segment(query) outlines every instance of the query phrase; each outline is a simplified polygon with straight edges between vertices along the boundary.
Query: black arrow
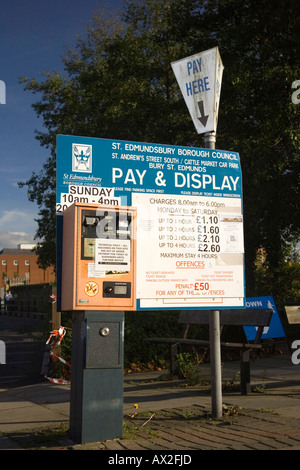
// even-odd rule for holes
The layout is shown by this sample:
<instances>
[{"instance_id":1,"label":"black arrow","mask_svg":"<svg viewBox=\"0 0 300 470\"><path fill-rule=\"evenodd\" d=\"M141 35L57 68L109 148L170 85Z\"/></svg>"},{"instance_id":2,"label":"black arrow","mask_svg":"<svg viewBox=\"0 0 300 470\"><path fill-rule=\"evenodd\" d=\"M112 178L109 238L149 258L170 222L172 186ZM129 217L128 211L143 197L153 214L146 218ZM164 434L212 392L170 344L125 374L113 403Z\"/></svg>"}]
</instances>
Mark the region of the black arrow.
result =
<instances>
[{"instance_id":1,"label":"black arrow","mask_svg":"<svg viewBox=\"0 0 300 470\"><path fill-rule=\"evenodd\" d=\"M198 118L201 123L205 128L206 126L209 115L204 116L204 106L203 101L197 102L200 113L200 117Z\"/></svg>"}]
</instances>

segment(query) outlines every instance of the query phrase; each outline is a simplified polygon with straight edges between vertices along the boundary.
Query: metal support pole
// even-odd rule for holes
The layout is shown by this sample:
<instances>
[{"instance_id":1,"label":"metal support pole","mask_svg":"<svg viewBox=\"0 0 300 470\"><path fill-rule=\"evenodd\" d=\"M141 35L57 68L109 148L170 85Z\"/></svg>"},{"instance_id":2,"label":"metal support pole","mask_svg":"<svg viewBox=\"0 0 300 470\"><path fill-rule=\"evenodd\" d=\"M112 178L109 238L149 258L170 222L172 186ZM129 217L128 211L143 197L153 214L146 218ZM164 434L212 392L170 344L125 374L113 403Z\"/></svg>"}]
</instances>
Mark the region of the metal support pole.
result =
<instances>
[{"instance_id":1,"label":"metal support pole","mask_svg":"<svg viewBox=\"0 0 300 470\"><path fill-rule=\"evenodd\" d=\"M216 137L216 133L214 132L208 132L204 134L204 138L205 148L215 149Z\"/></svg>"},{"instance_id":2,"label":"metal support pole","mask_svg":"<svg viewBox=\"0 0 300 470\"><path fill-rule=\"evenodd\" d=\"M222 392L221 369L221 357L220 334L220 312L216 310L210 312L209 324L210 338L211 364L211 382L212 404L212 417L219 420L222 416ZM205 148L215 149L216 136L215 132L209 132L204 134Z\"/></svg>"},{"instance_id":3,"label":"metal support pole","mask_svg":"<svg viewBox=\"0 0 300 470\"><path fill-rule=\"evenodd\" d=\"M124 312L120 311L76 311L72 312L72 358L70 404L70 438L77 443L86 443L122 438L123 416L123 372L124 350Z\"/></svg>"},{"instance_id":4,"label":"metal support pole","mask_svg":"<svg viewBox=\"0 0 300 470\"><path fill-rule=\"evenodd\" d=\"M221 369L221 358L220 335L220 312L217 310L210 312L209 323L210 340L211 364L211 382L212 404L212 418L218 419L222 417L222 392Z\"/></svg>"}]
</instances>

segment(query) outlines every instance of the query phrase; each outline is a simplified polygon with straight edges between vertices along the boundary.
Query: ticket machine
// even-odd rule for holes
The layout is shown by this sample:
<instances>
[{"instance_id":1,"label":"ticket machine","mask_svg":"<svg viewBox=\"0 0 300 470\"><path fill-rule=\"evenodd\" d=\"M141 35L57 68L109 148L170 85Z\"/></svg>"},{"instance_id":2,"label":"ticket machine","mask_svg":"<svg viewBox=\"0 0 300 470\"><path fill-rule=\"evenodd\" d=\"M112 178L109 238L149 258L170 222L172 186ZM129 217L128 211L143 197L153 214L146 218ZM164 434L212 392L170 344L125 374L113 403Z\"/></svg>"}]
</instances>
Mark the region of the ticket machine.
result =
<instances>
[{"instance_id":1,"label":"ticket machine","mask_svg":"<svg viewBox=\"0 0 300 470\"><path fill-rule=\"evenodd\" d=\"M135 310L136 306L135 290L136 234L136 210L130 207L114 206L102 206L90 204L75 203L64 211L63 219L63 248L62 271L62 310L66 311L103 309L108 310Z\"/></svg>"},{"instance_id":2,"label":"ticket machine","mask_svg":"<svg viewBox=\"0 0 300 470\"><path fill-rule=\"evenodd\" d=\"M117 438L122 436L123 413L123 360L124 338L124 311L136 309L135 284L136 242L136 209L130 207L114 206L102 206L90 204L75 203L63 212L63 236L61 302L62 310L72 312L72 350L71 373L70 414L70 437L76 442L83 443Z\"/></svg>"}]
</instances>

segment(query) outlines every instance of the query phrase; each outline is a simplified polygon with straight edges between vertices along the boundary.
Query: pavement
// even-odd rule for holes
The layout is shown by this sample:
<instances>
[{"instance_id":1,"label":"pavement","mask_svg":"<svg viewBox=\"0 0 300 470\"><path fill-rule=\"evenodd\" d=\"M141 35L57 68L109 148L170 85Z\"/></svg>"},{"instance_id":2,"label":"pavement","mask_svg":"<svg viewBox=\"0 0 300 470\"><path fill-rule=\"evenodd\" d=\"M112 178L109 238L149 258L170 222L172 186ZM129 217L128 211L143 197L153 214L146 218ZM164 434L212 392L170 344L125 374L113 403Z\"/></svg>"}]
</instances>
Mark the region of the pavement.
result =
<instances>
[{"instance_id":1,"label":"pavement","mask_svg":"<svg viewBox=\"0 0 300 470\"><path fill-rule=\"evenodd\" d=\"M117 452L147 450L158 452L208 450L300 450L300 365L292 364L290 355L286 354L257 359L251 363L251 394L241 395L235 386L240 363L234 361L222 363L222 389L223 417L216 421L211 417L212 401L209 387L210 369L209 363L200 365L200 383L190 386L183 380L164 381L166 371L156 371L124 374L123 410L124 418L123 437L111 440L80 444L72 442L68 437L67 431L69 423L70 386L50 383L47 379L42 382L24 386L5 388L0 388L0 450L42 449L105 450ZM49 438L49 430L53 431Z\"/></svg>"}]
</instances>

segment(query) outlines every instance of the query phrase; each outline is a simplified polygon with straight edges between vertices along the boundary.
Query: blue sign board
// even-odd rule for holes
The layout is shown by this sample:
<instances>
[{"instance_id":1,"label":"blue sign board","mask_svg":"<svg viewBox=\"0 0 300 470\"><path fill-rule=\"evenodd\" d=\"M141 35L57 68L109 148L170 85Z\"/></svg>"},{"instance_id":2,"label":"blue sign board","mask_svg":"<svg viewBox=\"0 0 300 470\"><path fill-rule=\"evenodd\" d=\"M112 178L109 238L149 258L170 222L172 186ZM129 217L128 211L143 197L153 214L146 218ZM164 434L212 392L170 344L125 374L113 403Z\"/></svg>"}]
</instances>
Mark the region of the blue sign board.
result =
<instances>
[{"instance_id":1,"label":"blue sign board","mask_svg":"<svg viewBox=\"0 0 300 470\"><path fill-rule=\"evenodd\" d=\"M273 296L262 296L260 297L256 297L246 298L246 308L251 309L268 308L273 310L271 321L269 327L265 327L261 338L264 339L278 338L285 337L285 334L280 318ZM256 336L257 328L249 326L245 326L244 329L246 336L248 340L254 340Z\"/></svg>"},{"instance_id":2,"label":"blue sign board","mask_svg":"<svg viewBox=\"0 0 300 470\"><path fill-rule=\"evenodd\" d=\"M127 203L131 203L132 192L154 192L158 194L178 194L198 196L231 197L242 198L242 183L240 161L238 153L229 151L132 142L93 138L68 136L59 136L57 138L57 204L64 203L61 199L61 193L67 193L69 187L76 185L115 188L115 192Z\"/></svg>"},{"instance_id":3,"label":"blue sign board","mask_svg":"<svg viewBox=\"0 0 300 470\"><path fill-rule=\"evenodd\" d=\"M137 208L138 229L137 238L137 309L224 308L244 307L244 259L243 236L242 179L239 155L235 152L219 150L107 139L57 135L57 193L56 208L58 224L58 266L60 261L60 242L63 210L76 202L110 205L133 206Z\"/></svg>"}]
</instances>

